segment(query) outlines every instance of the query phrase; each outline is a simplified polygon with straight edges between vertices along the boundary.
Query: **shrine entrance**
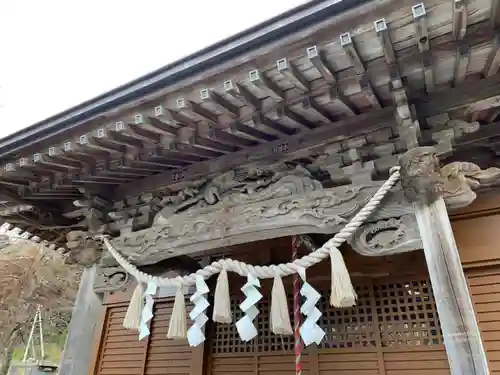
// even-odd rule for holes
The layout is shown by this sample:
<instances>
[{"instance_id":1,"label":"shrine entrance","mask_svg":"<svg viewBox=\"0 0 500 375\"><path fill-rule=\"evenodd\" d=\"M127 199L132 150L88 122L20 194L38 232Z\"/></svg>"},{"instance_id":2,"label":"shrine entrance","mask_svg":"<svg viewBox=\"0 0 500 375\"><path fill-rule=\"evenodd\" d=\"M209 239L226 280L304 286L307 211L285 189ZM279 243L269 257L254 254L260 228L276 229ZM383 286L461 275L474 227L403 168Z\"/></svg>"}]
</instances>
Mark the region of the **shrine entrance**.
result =
<instances>
[{"instance_id":1,"label":"shrine entrance","mask_svg":"<svg viewBox=\"0 0 500 375\"><path fill-rule=\"evenodd\" d=\"M408 375L431 374L442 375L450 373L438 316L423 252L417 251L384 257L370 257L362 256L346 247L344 254L346 263L351 272L358 299L356 305L351 308L334 308L329 305L330 282L329 265L325 261L311 268L308 279L322 297L318 305L322 315L318 323L326 334L320 345L313 344L302 350L303 375L345 375L349 374L376 375ZM205 375L227 375L231 374L254 375L290 374L295 372L294 337L274 335L270 330L271 281L263 282L261 290L264 297L259 304L260 312L255 322L259 335L249 343L241 341L234 323L229 325L214 323L210 324L206 349L209 358ZM230 255L233 259L256 264L284 261L290 252L290 238L266 241L268 250L259 245L259 255L249 250ZM231 302L234 320L240 319L242 313L238 306L242 301L240 277L234 277L231 281ZM291 278L285 278L290 317L293 322L293 300ZM307 251L302 247L302 256Z\"/></svg>"}]
</instances>

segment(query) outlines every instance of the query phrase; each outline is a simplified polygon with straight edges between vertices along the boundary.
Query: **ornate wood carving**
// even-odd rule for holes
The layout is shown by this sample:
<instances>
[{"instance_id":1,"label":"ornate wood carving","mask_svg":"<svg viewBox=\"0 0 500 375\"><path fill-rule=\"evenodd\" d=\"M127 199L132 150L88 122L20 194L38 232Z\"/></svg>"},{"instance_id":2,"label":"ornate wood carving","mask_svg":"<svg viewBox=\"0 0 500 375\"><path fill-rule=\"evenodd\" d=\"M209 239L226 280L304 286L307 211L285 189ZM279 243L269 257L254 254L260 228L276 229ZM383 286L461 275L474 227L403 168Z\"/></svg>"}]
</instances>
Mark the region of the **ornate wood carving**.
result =
<instances>
[{"instance_id":1,"label":"ornate wood carving","mask_svg":"<svg viewBox=\"0 0 500 375\"><path fill-rule=\"evenodd\" d=\"M165 198L155 206L163 207L155 216L151 227L135 231L129 226L124 226L121 235L112 240L115 247L137 265L153 264L165 259L172 258L220 247L294 234L317 233L334 233L347 223L360 208L365 205L382 183L364 178L353 184L325 189L305 167L280 165L273 168L256 168L244 171L231 171L211 180L199 183L183 190L176 195ZM410 231L411 219L405 216L413 214L413 208L407 199L434 199L441 194L444 198L449 209L460 208L472 202L476 196L475 190L481 186L491 185L500 181L500 169L490 168L484 171L472 163L454 162L439 168L436 151L430 148L412 150L402 158L402 188L398 185L390 192L382 204L370 218L372 222L394 218L401 218L383 223L371 224L352 242L362 251L369 252L377 243L388 251L395 251L421 247ZM82 232L74 232L68 246L74 253L71 257L84 264L97 260L100 253L95 243ZM103 261L105 265L115 265L115 261L107 255ZM403 226L406 232L400 237Z\"/></svg>"},{"instance_id":2,"label":"ornate wood carving","mask_svg":"<svg viewBox=\"0 0 500 375\"><path fill-rule=\"evenodd\" d=\"M349 242L353 249L360 254L367 256L383 256L415 250L422 249L422 243L420 237L416 220L414 214L410 214L397 218L391 218L387 220L382 220L372 223L368 223L360 228Z\"/></svg>"},{"instance_id":3,"label":"ornate wood carving","mask_svg":"<svg viewBox=\"0 0 500 375\"><path fill-rule=\"evenodd\" d=\"M124 269L119 266L108 266L101 264L97 269L93 285L94 292L100 294L122 291L126 290L130 283L133 279ZM151 264L139 267L140 271L156 276L169 277L175 277L181 275L186 275L195 272L200 268L200 264L194 259L184 256L166 259L154 264ZM171 293L175 294L176 288L163 288L162 295Z\"/></svg>"},{"instance_id":4,"label":"ornate wood carving","mask_svg":"<svg viewBox=\"0 0 500 375\"><path fill-rule=\"evenodd\" d=\"M70 263L77 263L86 266L93 264L99 260L102 251L100 242L92 239L86 231L72 231L67 234L67 241L66 245L69 250L67 261Z\"/></svg>"},{"instance_id":5,"label":"ornate wood carving","mask_svg":"<svg viewBox=\"0 0 500 375\"><path fill-rule=\"evenodd\" d=\"M405 196L410 202L421 201L426 201L430 202L436 199L439 191L438 187L444 180L440 172L439 160L437 156L437 151L432 147L421 147L410 150L401 157L399 163L401 167L401 183Z\"/></svg>"},{"instance_id":6,"label":"ornate wood carving","mask_svg":"<svg viewBox=\"0 0 500 375\"><path fill-rule=\"evenodd\" d=\"M131 279L130 275L121 267L98 267L96 275L94 281L93 288L95 293L102 293L102 294L111 292L122 291L126 289Z\"/></svg>"},{"instance_id":7,"label":"ornate wood carving","mask_svg":"<svg viewBox=\"0 0 500 375\"><path fill-rule=\"evenodd\" d=\"M400 158L401 174L401 182L405 197L411 202L422 202L431 203L441 196L444 198L448 208L460 208L468 205L474 201L477 195L474 190L500 183L500 168L493 167L483 170L475 164L467 162L453 162L441 167L440 166L436 148L430 147L419 147L409 151Z\"/></svg>"},{"instance_id":8,"label":"ornate wood carving","mask_svg":"<svg viewBox=\"0 0 500 375\"><path fill-rule=\"evenodd\" d=\"M174 201L159 212L155 219L155 224L149 229L123 235L112 240L114 246L133 262L139 265L157 262L162 259L209 249L292 234L317 233L333 233L348 221L370 198L382 183L372 182L356 186L350 185L326 189L304 169L299 167L285 172L276 172L267 177L262 177L264 172L255 172L256 179L238 182L234 174L217 180L217 184L208 184L196 193L186 194L176 197ZM404 201L399 191L390 195L395 198L387 201L383 208L377 212L376 217L385 218L411 213L411 207L399 204Z\"/></svg>"},{"instance_id":9,"label":"ornate wood carving","mask_svg":"<svg viewBox=\"0 0 500 375\"><path fill-rule=\"evenodd\" d=\"M483 170L475 164L467 162L454 162L441 167L441 174L445 179L441 187L441 191L446 203L447 207L458 208L464 207L470 204L476 199L477 195L475 191L482 187L486 187L498 184L500 181L500 168L492 167Z\"/></svg>"}]
</instances>

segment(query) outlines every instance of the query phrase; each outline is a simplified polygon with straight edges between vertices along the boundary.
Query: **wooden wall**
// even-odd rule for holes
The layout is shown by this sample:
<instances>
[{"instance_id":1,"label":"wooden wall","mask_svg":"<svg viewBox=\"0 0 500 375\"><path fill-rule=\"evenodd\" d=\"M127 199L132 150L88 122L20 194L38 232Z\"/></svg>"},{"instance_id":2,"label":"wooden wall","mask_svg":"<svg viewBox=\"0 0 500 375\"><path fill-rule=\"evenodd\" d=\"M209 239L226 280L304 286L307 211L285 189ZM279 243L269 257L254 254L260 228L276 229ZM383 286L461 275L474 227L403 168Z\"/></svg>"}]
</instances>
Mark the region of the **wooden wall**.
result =
<instances>
[{"instance_id":1,"label":"wooden wall","mask_svg":"<svg viewBox=\"0 0 500 375\"><path fill-rule=\"evenodd\" d=\"M191 348L185 340L170 340L166 338L169 321L173 306L173 298L159 298L154 304L154 317L150 324L151 335L139 342L137 332L126 330L122 324L128 305L124 303L113 303L103 306L102 329L96 337L96 344L99 343L95 353L94 365L89 374L96 375L154 375L167 374L190 375L202 375L203 357L203 347Z\"/></svg>"},{"instance_id":2,"label":"wooden wall","mask_svg":"<svg viewBox=\"0 0 500 375\"><path fill-rule=\"evenodd\" d=\"M479 267L489 265L500 265L500 250L498 246L500 243L500 196L491 194L487 196L480 198L469 207L463 211L457 212L452 215L452 225L464 268Z\"/></svg>"},{"instance_id":3,"label":"wooden wall","mask_svg":"<svg viewBox=\"0 0 500 375\"><path fill-rule=\"evenodd\" d=\"M466 209L453 215L452 225L469 285L471 295L492 374L500 374L500 196L491 194L479 199L472 205Z\"/></svg>"}]
</instances>

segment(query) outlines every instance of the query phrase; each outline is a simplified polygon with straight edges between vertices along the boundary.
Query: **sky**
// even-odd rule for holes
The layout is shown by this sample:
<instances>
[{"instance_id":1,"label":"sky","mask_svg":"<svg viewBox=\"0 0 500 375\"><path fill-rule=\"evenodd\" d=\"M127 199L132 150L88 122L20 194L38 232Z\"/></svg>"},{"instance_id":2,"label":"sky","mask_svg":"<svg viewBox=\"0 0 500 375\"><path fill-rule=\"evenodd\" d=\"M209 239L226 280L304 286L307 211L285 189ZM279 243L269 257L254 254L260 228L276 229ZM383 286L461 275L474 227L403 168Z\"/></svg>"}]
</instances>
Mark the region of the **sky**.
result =
<instances>
[{"instance_id":1,"label":"sky","mask_svg":"<svg viewBox=\"0 0 500 375\"><path fill-rule=\"evenodd\" d=\"M242 1L220 0L120 0L0 0L0 138L8 135L116 87L285 11L306 2L305 0L260 0Z\"/></svg>"}]
</instances>

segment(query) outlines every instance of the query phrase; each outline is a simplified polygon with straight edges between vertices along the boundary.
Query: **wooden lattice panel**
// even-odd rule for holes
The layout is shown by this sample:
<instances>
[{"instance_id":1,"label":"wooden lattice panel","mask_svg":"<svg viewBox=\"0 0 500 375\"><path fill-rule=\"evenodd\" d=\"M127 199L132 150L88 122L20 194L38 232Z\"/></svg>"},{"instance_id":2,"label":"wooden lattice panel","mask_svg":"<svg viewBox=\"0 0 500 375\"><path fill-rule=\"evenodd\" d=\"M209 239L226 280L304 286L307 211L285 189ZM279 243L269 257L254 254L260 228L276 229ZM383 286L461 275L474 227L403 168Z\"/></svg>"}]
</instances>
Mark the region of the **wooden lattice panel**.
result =
<instances>
[{"instance_id":1,"label":"wooden lattice panel","mask_svg":"<svg viewBox=\"0 0 500 375\"><path fill-rule=\"evenodd\" d=\"M247 353L273 351L271 352L288 351L293 350L294 341L292 336L281 336L275 335L271 332L269 324L270 304L269 299L264 298L259 304L259 314L254 323L256 324L260 335L255 339L245 343L240 339L234 323L243 316L243 312L239 309L239 305L243 297L231 296L231 308L233 312L233 323L228 325L224 324L215 324L214 331L214 338L212 341L212 353ZM290 308L292 305L292 296L288 296Z\"/></svg>"},{"instance_id":2,"label":"wooden lattice panel","mask_svg":"<svg viewBox=\"0 0 500 375\"><path fill-rule=\"evenodd\" d=\"M292 351L294 347L294 340L293 336L288 336L276 335L271 332L269 316L270 316L271 301L268 299L263 299L259 305L259 309L261 312L257 318L258 330L259 334L256 340L257 352L283 352ZM288 295L288 302L290 317L293 326L292 312L293 300L293 295Z\"/></svg>"},{"instance_id":3,"label":"wooden lattice panel","mask_svg":"<svg viewBox=\"0 0 500 375\"><path fill-rule=\"evenodd\" d=\"M241 298L236 296L231 296L231 308L233 312L233 323L229 324L214 324L214 330L213 339L211 340L212 346L212 351L215 353L250 353L255 351L255 340L248 342L243 342L239 337L235 324L235 323L244 316L243 312L238 308Z\"/></svg>"},{"instance_id":4,"label":"wooden lattice panel","mask_svg":"<svg viewBox=\"0 0 500 375\"><path fill-rule=\"evenodd\" d=\"M384 347L415 346L426 346L439 345L443 343L436 307L430 283L427 279L404 282L377 283L373 286L374 300L376 308L376 314L379 324L381 344Z\"/></svg>"},{"instance_id":5,"label":"wooden lattice panel","mask_svg":"<svg viewBox=\"0 0 500 375\"><path fill-rule=\"evenodd\" d=\"M326 335L319 348L357 348L404 347L442 345L443 341L436 308L429 281L424 279L399 282L386 281L359 283L356 287L358 298L357 304L351 308L345 309L332 308L329 304L329 294L328 287L317 287L323 296L318 305L323 314L318 324L325 330ZM234 324L227 325L215 324L215 331L212 342L212 353L240 353L289 351L293 350L294 337L273 335L270 330L269 323L270 301L264 298L259 304L260 313L256 321L259 333L257 338L247 343L241 341ZM242 312L237 308L243 297L235 295L231 300L234 322L242 317ZM292 301L292 296L289 296L289 308L291 313Z\"/></svg>"},{"instance_id":6,"label":"wooden lattice panel","mask_svg":"<svg viewBox=\"0 0 500 375\"><path fill-rule=\"evenodd\" d=\"M319 348L349 348L376 347L376 332L373 321L371 287L366 285L359 285L355 287L358 295L358 302L353 308L339 309L331 307L329 303L329 295L327 290L322 290L322 297L319 309L324 313L318 324L326 331L326 335Z\"/></svg>"}]
</instances>

